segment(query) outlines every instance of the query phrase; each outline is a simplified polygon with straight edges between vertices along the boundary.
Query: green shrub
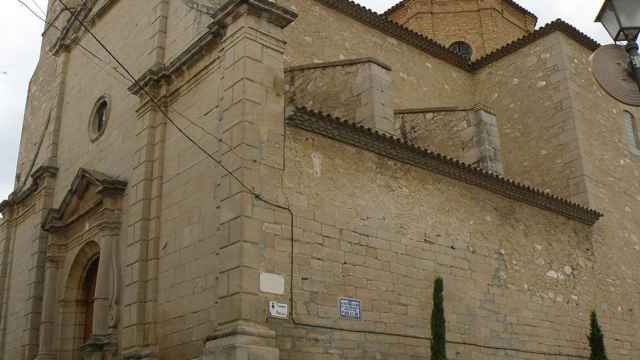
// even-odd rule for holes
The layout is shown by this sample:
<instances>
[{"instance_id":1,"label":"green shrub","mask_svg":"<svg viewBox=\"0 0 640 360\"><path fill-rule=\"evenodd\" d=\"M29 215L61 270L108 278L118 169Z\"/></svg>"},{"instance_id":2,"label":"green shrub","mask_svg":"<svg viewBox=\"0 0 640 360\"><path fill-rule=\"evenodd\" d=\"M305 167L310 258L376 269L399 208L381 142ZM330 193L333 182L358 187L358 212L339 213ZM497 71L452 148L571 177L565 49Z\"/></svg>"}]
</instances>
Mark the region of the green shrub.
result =
<instances>
[{"instance_id":1,"label":"green shrub","mask_svg":"<svg viewBox=\"0 0 640 360\"><path fill-rule=\"evenodd\" d=\"M608 360L606 353L604 341L604 336L598 322L597 315L595 311L591 315L591 332L588 338L591 350L590 360Z\"/></svg>"},{"instance_id":2,"label":"green shrub","mask_svg":"<svg viewBox=\"0 0 640 360\"><path fill-rule=\"evenodd\" d=\"M433 293L433 306L431 320L431 332L432 336L431 345L431 360L447 360L446 349L446 323L444 311L444 299L443 295L444 287L444 280L439 276L435 281Z\"/></svg>"}]
</instances>

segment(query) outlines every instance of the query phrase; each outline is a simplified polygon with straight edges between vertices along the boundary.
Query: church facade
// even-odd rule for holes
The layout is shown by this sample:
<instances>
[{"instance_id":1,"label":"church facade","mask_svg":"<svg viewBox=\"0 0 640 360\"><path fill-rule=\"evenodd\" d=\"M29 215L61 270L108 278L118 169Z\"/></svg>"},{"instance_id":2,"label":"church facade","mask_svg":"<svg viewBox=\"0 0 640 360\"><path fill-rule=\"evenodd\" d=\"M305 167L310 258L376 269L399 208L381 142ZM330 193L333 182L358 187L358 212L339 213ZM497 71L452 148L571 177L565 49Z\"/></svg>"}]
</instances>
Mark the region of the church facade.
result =
<instances>
[{"instance_id":1,"label":"church facade","mask_svg":"<svg viewBox=\"0 0 640 360\"><path fill-rule=\"evenodd\" d=\"M610 359L629 360L640 357L640 184L640 135L637 122L640 111L608 96L592 78L590 57L601 45L560 19L536 30L537 17L512 0L404 0L381 15L348 0L50 0L40 60L29 86L14 192L0 206L0 359L22 360L113 359L267 359L429 359L433 279L443 277L449 359L588 359L589 314L598 312Z\"/></svg>"}]
</instances>

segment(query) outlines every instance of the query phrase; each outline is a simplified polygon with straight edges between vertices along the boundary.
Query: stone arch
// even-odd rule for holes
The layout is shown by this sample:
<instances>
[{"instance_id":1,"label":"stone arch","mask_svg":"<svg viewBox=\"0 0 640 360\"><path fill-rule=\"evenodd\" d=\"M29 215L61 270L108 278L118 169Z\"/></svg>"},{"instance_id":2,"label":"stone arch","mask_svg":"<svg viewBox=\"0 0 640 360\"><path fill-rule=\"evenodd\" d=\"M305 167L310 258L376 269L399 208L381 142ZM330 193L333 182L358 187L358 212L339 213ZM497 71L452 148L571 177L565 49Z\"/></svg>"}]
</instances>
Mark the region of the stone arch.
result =
<instances>
[{"instance_id":1,"label":"stone arch","mask_svg":"<svg viewBox=\"0 0 640 360\"><path fill-rule=\"evenodd\" d=\"M92 266L96 266L100 260L100 246L94 241L90 241L80 248L71 265L64 284L64 294L62 298L60 322L60 347L62 359L81 360L80 348L86 341L85 329L87 320L88 304L92 299L87 299L86 291L84 289L88 272Z\"/></svg>"}]
</instances>

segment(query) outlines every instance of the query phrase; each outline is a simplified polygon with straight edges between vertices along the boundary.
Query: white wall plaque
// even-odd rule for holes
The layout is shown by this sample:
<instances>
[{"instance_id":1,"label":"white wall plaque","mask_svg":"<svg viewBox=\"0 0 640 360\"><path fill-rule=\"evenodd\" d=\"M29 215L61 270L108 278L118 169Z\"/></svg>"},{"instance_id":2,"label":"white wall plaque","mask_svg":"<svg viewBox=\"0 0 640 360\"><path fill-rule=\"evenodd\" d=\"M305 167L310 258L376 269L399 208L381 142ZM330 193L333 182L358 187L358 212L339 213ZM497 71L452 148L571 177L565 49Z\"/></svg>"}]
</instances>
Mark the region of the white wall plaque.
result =
<instances>
[{"instance_id":1,"label":"white wall plaque","mask_svg":"<svg viewBox=\"0 0 640 360\"><path fill-rule=\"evenodd\" d=\"M265 273L260 273L260 291L264 293L268 293L272 294L283 295L285 292L285 280L283 276L277 274Z\"/></svg>"},{"instance_id":2,"label":"white wall plaque","mask_svg":"<svg viewBox=\"0 0 640 360\"><path fill-rule=\"evenodd\" d=\"M271 317L281 319L288 319L288 304L284 303L280 303L275 301L271 301L269 304L269 312L271 316Z\"/></svg>"}]
</instances>

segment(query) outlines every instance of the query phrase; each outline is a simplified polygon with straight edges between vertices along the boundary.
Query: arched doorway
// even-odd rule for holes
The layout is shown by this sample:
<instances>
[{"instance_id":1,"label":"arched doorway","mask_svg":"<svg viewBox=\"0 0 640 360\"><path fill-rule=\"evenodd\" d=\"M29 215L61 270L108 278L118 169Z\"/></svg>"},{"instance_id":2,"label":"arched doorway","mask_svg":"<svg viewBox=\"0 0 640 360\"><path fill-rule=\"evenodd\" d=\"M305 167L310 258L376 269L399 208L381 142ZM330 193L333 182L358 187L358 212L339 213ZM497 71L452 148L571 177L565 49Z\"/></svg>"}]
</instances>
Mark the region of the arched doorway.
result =
<instances>
[{"instance_id":1,"label":"arched doorway","mask_svg":"<svg viewBox=\"0 0 640 360\"><path fill-rule=\"evenodd\" d=\"M95 297L96 285L99 261L99 257L97 257L91 261L85 273L82 289L82 297L84 317L83 320L83 331L82 344L86 344L93 333L93 321Z\"/></svg>"},{"instance_id":2,"label":"arched doorway","mask_svg":"<svg viewBox=\"0 0 640 360\"><path fill-rule=\"evenodd\" d=\"M60 352L59 359L64 360L82 360L81 347L89 341L92 335L94 313L95 295L100 257L100 247L96 242L91 241L82 246L70 267L60 308L61 313L59 347Z\"/></svg>"}]
</instances>

